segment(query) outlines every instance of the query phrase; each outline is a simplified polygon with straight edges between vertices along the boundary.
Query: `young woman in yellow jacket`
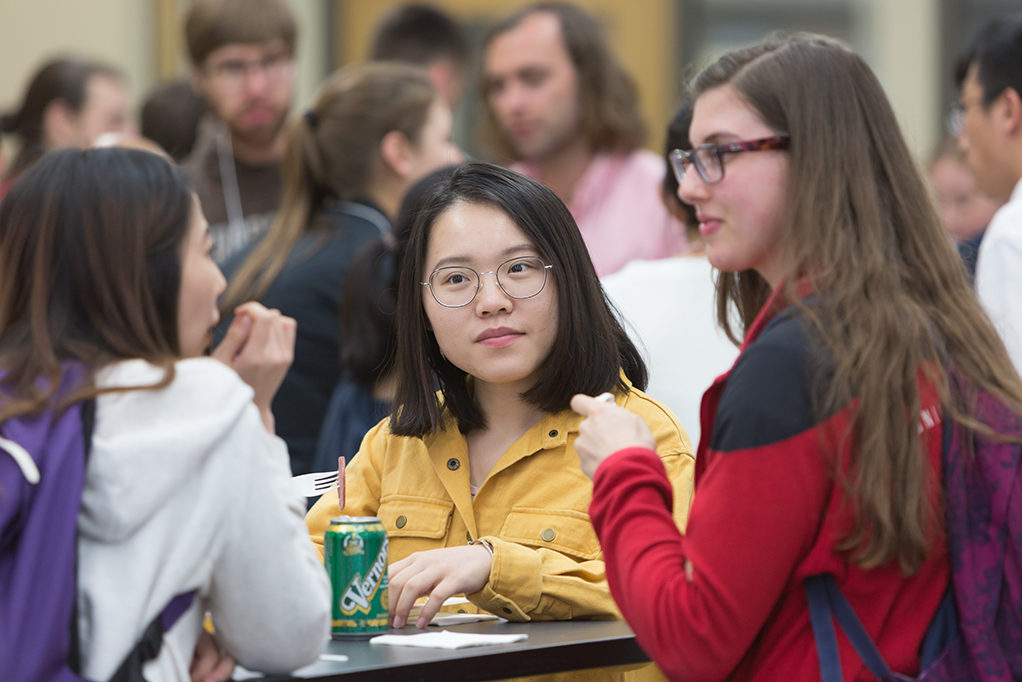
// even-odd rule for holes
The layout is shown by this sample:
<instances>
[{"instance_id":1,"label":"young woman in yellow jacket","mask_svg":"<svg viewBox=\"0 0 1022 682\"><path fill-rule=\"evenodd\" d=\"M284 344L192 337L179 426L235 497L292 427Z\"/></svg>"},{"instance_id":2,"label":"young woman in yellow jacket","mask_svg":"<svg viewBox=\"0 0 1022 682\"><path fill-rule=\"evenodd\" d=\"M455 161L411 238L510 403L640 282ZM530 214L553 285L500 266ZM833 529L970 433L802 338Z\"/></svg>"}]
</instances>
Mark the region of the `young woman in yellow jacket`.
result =
<instances>
[{"instance_id":1,"label":"young woman in yellow jacket","mask_svg":"<svg viewBox=\"0 0 1022 682\"><path fill-rule=\"evenodd\" d=\"M602 554L587 513L593 487L581 470L573 447L581 418L567 407L574 393L611 393L616 404L642 417L655 435L657 448L675 488L673 515L683 527L690 506L694 459L686 434L669 410L640 391L647 381L645 366L605 299L581 235L568 210L552 192L536 182L496 166L476 163L462 166L428 198L413 226L399 273L397 367L399 385L392 415L368 433L347 471L345 515L380 516L390 538L390 614L394 627L403 627L416 600L429 597L416 622L423 628L449 596L464 594L475 607L514 621L584 618L621 618L607 587ZM311 535L319 545L330 518L340 514L337 494L325 494L306 516Z\"/></svg>"}]
</instances>

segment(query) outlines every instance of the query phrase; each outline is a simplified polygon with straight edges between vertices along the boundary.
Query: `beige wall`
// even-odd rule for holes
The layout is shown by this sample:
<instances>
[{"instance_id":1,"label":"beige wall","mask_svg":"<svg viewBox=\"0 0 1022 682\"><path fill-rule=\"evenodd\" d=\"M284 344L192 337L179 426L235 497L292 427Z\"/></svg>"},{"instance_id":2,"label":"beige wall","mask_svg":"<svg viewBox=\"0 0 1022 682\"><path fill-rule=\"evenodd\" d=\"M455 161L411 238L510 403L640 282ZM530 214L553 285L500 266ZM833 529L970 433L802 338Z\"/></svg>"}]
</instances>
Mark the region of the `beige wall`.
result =
<instances>
[{"instance_id":1,"label":"beige wall","mask_svg":"<svg viewBox=\"0 0 1022 682\"><path fill-rule=\"evenodd\" d=\"M152 48L155 33L153 5L145 0L0 0L0 110L6 111L19 104L27 81L42 62L53 56L61 54L79 54L111 63L126 73L133 91L137 92L150 84L155 62L155 53Z\"/></svg>"},{"instance_id":2,"label":"beige wall","mask_svg":"<svg viewBox=\"0 0 1022 682\"><path fill-rule=\"evenodd\" d=\"M941 62L939 56L939 8L936 0L869 0L865 25L870 27L874 55L871 62L891 102L910 148L918 160L926 159L943 133L939 126L939 117L934 114L941 111L940 82L950 77L938 72Z\"/></svg>"}]
</instances>

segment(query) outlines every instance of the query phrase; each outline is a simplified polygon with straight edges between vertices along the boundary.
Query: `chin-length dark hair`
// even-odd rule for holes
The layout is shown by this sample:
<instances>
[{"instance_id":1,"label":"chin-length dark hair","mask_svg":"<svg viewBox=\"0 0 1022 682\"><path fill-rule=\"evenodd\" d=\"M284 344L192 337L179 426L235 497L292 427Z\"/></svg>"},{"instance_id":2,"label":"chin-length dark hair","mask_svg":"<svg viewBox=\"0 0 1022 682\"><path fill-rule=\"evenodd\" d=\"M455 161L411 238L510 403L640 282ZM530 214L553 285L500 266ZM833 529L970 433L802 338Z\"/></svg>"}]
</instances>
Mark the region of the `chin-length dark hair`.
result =
<instances>
[{"instance_id":1,"label":"chin-length dark hair","mask_svg":"<svg viewBox=\"0 0 1022 682\"><path fill-rule=\"evenodd\" d=\"M86 381L67 397L68 403L92 395L94 371L115 360L141 358L167 369L159 387L173 380L173 362L180 354L177 326L182 250L195 203L180 172L161 156L139 150L111 148L83 150L69 149L48 154L19 178L0 204L0 369L6 398L0 406L0 420L48 408L51 394L60 383L64 362L77 362L86 368ZM36 383L43 378L47 389Z\"/></svg>"},{"instance_id":2,"label":"chin-length dark hair","mask_svg":"<svg viewBox=\"0 0 1022 682\"><path fill-rule=\"evenodd\" d=\"M566 409L575 393L597 394L627 387L621 377L622 370L635 387L644 388L648 380L645 364L624 330L603 291L576 223L563 203L546 187L515 172L483 162L463 165L433 192L414 222L399 274L397 314L397 357L398 387L391 420L392 433L418 438L441 428L445 408L454 416L462 433L486 427L486 418L470 390L467 374L443 356L424 312L422 283L429 275L424 271L431 230L441 215L457 204L485 205L505 213L534 245L542 259L553 267L549 275L555 279L558 307L557 332L551 351L541 366L537 383L523 393L523 399L550 414ZM435 391L439 384L442 401Z\"/></svg>"}]
</instances>

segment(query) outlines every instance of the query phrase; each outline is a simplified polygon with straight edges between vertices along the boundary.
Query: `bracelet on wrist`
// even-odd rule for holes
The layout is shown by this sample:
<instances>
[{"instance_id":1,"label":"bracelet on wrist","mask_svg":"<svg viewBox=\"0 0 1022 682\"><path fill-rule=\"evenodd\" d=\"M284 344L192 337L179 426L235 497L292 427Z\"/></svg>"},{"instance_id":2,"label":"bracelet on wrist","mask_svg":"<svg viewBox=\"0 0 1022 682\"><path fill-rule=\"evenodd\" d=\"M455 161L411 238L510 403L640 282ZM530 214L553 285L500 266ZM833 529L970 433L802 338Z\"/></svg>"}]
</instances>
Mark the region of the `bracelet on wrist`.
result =
<instances>
[{"instance_id":1,"label":"bracelet on wrist","mask_svg":"<svg viewBox=\"0 0 1022 682\"><path fill-rule=\"evenodd\" d=\"M494 555L494 550L492 544L488 541L484 539L477 539L469 542L469 545L479 545L485 548L489 553L491 557Z\"/></svg>"}]
</instances>

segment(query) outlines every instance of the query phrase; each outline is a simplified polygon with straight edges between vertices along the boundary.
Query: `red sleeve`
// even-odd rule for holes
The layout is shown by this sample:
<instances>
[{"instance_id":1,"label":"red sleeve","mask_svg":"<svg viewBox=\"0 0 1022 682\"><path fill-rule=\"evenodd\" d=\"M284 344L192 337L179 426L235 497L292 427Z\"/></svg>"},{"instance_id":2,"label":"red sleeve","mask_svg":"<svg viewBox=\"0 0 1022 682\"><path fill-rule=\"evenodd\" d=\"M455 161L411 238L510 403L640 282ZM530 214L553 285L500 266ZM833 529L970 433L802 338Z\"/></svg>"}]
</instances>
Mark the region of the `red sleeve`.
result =
<instances>
[{"instance_id":1,"label":"red sleeve","mask_svg":"<svg viewBox=\"0 0 1022 682\"><path fill-rule=\"evenodd\" d=\"M819 449L819 430L814 428L768 446L714 454L713 463L697 488L686 534L682 535L671 518L671 487L658 456L645 449L626 449L607 458L596 471L590 515L603 548L610 590L643 648L671 680L709 680L727 677L749 649L783 593L798 562L812 544L819 527L827 493ZM686 577L686 562L691 562L691 579Z\"/></svg>"}]
</instances>

